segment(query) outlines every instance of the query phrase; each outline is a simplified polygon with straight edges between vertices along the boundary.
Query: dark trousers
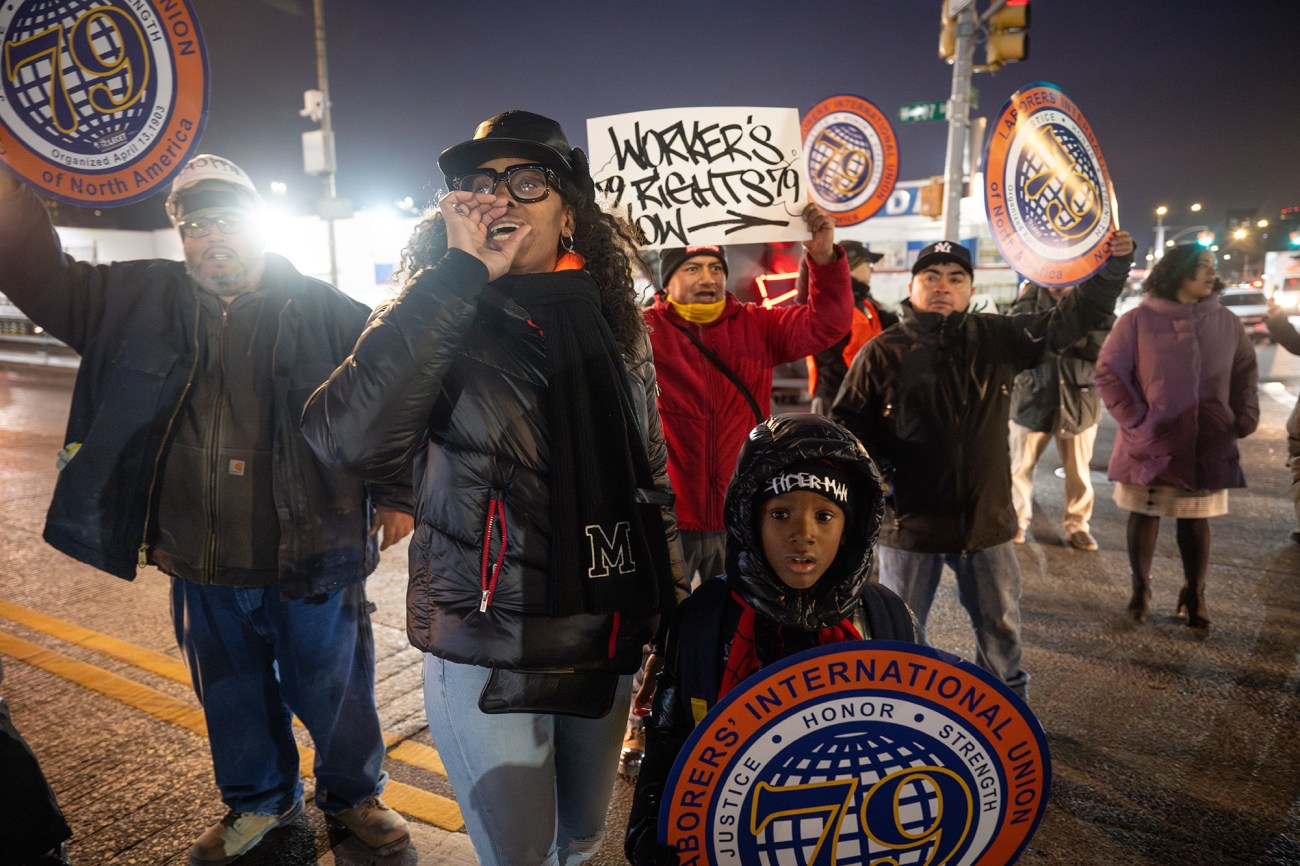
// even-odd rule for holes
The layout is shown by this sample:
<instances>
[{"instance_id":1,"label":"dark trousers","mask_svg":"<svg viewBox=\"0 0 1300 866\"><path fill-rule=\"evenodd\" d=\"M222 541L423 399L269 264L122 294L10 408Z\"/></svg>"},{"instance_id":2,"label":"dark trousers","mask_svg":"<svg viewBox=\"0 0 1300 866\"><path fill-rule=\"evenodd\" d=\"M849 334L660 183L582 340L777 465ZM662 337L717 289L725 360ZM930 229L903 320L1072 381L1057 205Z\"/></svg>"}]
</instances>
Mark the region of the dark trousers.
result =
<instances>
[{"instance_id":1,"label":"dark trousers","mask_svg":"<svg viewBox=\"0 0 1300 866\"><path fill-rule=\"evenodd\" d=\"M6 702L0 698L0 781L0 844L0 866L23 866L55 848L72 835L35 756L14 726Z\"/></svg>"}]
</instances>

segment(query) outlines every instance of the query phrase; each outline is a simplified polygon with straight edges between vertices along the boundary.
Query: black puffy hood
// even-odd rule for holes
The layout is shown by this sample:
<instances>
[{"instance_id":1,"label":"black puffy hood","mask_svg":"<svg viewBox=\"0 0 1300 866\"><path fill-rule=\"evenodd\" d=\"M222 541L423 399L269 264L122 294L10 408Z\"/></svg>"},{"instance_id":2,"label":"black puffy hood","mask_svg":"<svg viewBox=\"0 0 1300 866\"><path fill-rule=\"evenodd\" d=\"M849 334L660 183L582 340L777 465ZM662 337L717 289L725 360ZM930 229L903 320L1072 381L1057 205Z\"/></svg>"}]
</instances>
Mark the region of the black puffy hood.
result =
<instances>
[{"instance_id":1,"label":"black puffy hood","mask_svg":"<svg viewBox=\"0 0 1300 866\"><path fill-rule=\"evenodd\" d=\"M802 412L775 415L751 430L743 446L726 493L725 514L727 529L727 570L752 608L782 624L810 630L834 626L849 614L869 576L874 547L884 515L884 493L879 473L862 444L845 428L821 416ZM764 554L753 512L753 503L760 486L779 470L794 463L815 458L833 460L854 478L851 488L853 524L845 528L846 541L829 569L813 587L805 590L790 589L773 573Z\"/></svg>"}]
</instances>

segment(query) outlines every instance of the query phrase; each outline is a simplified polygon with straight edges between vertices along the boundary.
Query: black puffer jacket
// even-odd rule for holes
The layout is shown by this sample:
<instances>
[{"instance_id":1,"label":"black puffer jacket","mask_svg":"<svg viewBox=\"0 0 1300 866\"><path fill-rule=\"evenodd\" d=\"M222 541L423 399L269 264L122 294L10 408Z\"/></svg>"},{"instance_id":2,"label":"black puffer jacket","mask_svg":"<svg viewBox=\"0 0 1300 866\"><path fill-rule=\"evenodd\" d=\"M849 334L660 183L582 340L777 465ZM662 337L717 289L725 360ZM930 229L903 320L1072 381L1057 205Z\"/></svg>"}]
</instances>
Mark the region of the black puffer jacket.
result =
<instances>
[{"instance_id":1,"label":"black puffer jacket","mask_svg":"<svg viewBox=\"0 0 1300 866\"><path fill-rule=\"evenodd\" d=\"M1074 436L1098 423L1100 416L1100 397L1095 384L1095 366L1102 345L1115 319L1112 313L1103 324L1061 351L1049 353L1042 363L1017 375L1012 392L1011 420L1031 431L1062 436ZM1046 287L1030 283L1008 311L1013 314L1046 312L1059 304Z\"/></svg>"},{"instance_id":2,"label":"black puffer jacket","mask_svg":"<svg viewBox=\"0 0 1300 866\"><path fill-rule=\"evenodd\" d=\"M752 430L743 447L726 496L728 573L706 581L682 605L665 644L665 662L658 679L652 713L646 722L646 754L640 769L625 842L625 855L634 863L653 862L659 807L671 766L700 718L696 708L712 707L718 699L722 676L740 616L740 606L731 597L734 591L761 615L777 622L784 629L813 632L851 619L864 638L924 643L924 632L901 599L889 589L869 581L874 546L883 514L883 490L877 470L861 444L842 427L817 415L791 413L774 416ZM758 487L782 468L809 458L830 459L853 474L853 525L845 528L845 543L829 570L808 590L791 590L773 573L763 553L761 537L752 506ZM803 639L791 636L791 646L815 644L812 634Z\"/></svg>"},{"instance_id":3,"label":"black puffer jacket","mask_svg":"<svg viewBox=\"0 0 1300 866\"><path fill-rule=\"evenodd\" d=\"M832 416L857 434L878 464L891 489L880 544L912 552L943 553L979 550L1010 541L1018 528L1011 499L1008 430L1011 386L1017 373L1039 363L1047 351L1060 351L1104 323L1111 314L1132 260L1112 257L1098 274L1076 288L1057 307L1041 313L1013 315L917 312L907 300L900 305L902 321L867 344L855 359L832 408Z\"/></svg>"},{"instance_id":4,"label":"black puffer jacket","mask_svg":"<svg viewBox=\"0 0 1300 866\"><path fill-rule=\"evenodd\" d=\"M548 615L546 593L550 554L546 357L543 336L522 307L479 299L489 275L477 258L453 249L436 265L422 272L393 302L377 311L351 357L310 400L304 415L304 432L323 459L352 473L388 477L414 471L417 521L410 546L407 635L415 647L455 662L507 668L592 667L632 672L640 663L641 649L657 623L654 617L589 614L559 617ZM655 400L655 374L647 336L627 363L629 391L659 491L669 491L664 443ZM669 507L662 510L676 574L667 577L663 591L672 596L680 568L675 519ZM583 270L508 278L512 280L589 280ZM493 585L490 604L481 610L484 586Z\"/></svg>"}]
</instances>

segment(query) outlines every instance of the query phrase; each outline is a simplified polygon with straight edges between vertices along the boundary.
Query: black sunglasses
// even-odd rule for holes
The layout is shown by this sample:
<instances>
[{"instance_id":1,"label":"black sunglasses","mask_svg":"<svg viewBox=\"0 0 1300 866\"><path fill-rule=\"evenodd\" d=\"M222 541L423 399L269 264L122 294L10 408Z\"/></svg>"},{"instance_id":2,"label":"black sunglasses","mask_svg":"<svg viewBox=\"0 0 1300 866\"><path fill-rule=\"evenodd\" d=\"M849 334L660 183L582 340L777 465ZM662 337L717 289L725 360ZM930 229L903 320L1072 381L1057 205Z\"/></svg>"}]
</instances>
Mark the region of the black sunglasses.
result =
<instances>
[{"instance_id":1,"label":"black sunglasses","mask_svg":"<svg viewBox=\"0 0 1300 866\"><path fill-rule=\"evenodd\" d=\"M210 218L204 217L185 220L179 223L179 230L184 237L194 239L206 237L210 234L215 225L225 235L233 235L243 233L254 222L250 217L239 215L229 215Z\"/></svg>"},{"instance_id":2,"label":"black sunglasses","mask_svg":"<svg viewBox=\"0 0 1300 866\"><path fill-rule=\"evenodd\" d=\"M512 197L521 204L541 201L547 197L551 188L559 188L559 179L552 169L537 163L511 165L501 173L489 168L481 168L449 180L449 185L452 189L464 192L493 194L503 179Z\"/></svg>"}]
</instances>

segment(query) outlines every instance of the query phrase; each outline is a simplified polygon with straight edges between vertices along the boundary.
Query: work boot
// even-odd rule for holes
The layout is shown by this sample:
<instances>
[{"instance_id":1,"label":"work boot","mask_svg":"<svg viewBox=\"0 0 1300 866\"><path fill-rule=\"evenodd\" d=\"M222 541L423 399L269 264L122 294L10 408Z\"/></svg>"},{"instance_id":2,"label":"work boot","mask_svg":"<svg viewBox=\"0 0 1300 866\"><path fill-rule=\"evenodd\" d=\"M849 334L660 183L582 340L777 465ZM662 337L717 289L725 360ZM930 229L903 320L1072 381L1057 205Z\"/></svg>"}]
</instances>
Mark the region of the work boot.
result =
<instances>
[{"instance_id":1,"label":"work boot","mask_svg":"<svg viewBox=\"0 0 1300 866\"><path fill-rule=\"evenodd\" d=\"M1137 623L1145 623L1149 613L1150 602L1152 597L1152 582L1150 577L1141 577L1135 574L1132 577L1132 595L1127 608L1129 617Z\"/></svg>"},{"instance_id":2,"label":"work boot","mask_svg":"<svg viewBox=\"0 0 1300 866\"><path fill-rule=\"evenodd\" d=\"M217 864L226 864L241 856L259 843L268 832L292 821L300 815L305 805L300 797L289 810L280 815L258 815L231 810L216 824L207 829L190 849L189 858L191 866L213 866Z\"/></svg>"},{"instance_id":3,"label":"work boot","mask_svg":"<svg viewBox=\"0 0 1300 866\"><path fill-rule=\"evenodd\" d=\"M1088 552L1096 551L1100 548L1095 538L1088 530L1081 529L1069 533L1068 540L1070 545L1077 550Z\"/></svg>"},{"instance_id":4,"label":"work boot","mask_svg":"<svg viewBox=\"0 0 1300 866\"><path fill-rule=\"evenodd\" d=\"M621 750L618 770L619 774L630 780L635 780L638 775L641 762L644 756L645 744L645 730L643 724L629 724Z\"/></svg>"},{"instance_id":5,"label":"work boot","mask_svg":"<svg viewBox=\"0 0 1300 866\"><path fill-rule=\"evenodd\" d=\"M364 846L380 856L390 855L404 850L409 845L409 829L406 820L398 813L385 804L378 795L371 797L358 806L326 816L348 828Z\"/></svg>"}]
</instances>

